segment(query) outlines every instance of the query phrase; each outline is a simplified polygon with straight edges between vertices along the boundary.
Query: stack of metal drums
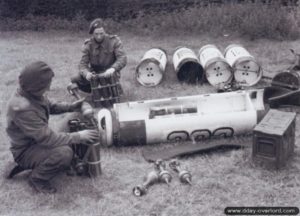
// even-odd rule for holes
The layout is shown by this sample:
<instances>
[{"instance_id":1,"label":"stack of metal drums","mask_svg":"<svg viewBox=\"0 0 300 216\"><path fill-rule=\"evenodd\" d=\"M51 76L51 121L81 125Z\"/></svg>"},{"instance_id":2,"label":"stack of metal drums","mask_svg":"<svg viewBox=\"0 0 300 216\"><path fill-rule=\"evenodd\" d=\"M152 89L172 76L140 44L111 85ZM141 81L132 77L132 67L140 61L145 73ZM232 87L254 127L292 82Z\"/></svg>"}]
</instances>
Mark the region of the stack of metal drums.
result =
<instances>
[{"instance_id":1,"label":"stack of metal drums","mask_svg":"<svg viewBox=\"0 0 300 216\"><path fill-rule=\"evenodd\" d=\"M190 83L199 83L201 84L206 81L217 89L221 90L229 88L233 85L244 87L252 86L258 83L262 76L262 71L260 66L255 59L243 46L235 44L229 45L225 50L224 55L214 44L209 44L202 47L199 51L197 56L192 49L185 47L179 47L175 49L172 60L173 60L174 71L179 81ZM160 83L165 72L167 61L166 51L157 48L153 48L146 52L137 68L136 73L138 82L145 86L155 86Z\"/></svg>"}]
</instances>

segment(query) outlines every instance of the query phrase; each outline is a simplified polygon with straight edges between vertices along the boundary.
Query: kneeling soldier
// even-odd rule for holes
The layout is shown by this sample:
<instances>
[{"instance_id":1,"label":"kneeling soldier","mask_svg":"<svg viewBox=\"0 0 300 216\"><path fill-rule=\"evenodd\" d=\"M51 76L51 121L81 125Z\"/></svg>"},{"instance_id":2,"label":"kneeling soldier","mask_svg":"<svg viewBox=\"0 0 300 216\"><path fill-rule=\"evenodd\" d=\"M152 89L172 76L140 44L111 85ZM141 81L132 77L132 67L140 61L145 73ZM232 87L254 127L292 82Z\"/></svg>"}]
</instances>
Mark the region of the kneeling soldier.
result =
<instances>
[{"instance_id":1,"label":"kneeling soldier","mask_svg":"<svg viewBox=\"0 0 300 216\"><path fill-rule=\"evenodd\" d=\"M70 167L71 161L74 155L70 144L88 143L93 142L98 139L98 132L95 130L87 130L71 133L58 133L54 131L48 126L49 114L59 114L65 112L71 112L80 108L83 100L70 103L55 103L50 101L44 94L49 90L54 73L50 67L44 62L38 61L26 66L21 72L19 76L19 87L8 103L7 120L7 126L6 130L11 142L11 149L15 162L24 169L32 169L29 179L29 183L36 191L46 193L55 193L56 189L51 185L49 181L60 172Z\"/></svg>"},{"instance_id":2,"label":"kneeling soldier","mask_svg":"<svg viewBox=\"0 0 300 216\"><path fill-rule=\"evenodd\" d=\"M118 36L114 35L110 35L106 33L102 25L102 20L98 18L91 22L89 29L89 34L93 35L91 38L85 41L79 66L79 73L75 76L71 78L71 83L77 83L79 89L87 93L91 93L91 89L90 82L94 74L100 74L104 77L109 77L115 74L118 80L120 77L120 73L121 69L125 67L127 62L127 58L125 53L123 49L122 43Z\"/></svg>"}]
</instances>

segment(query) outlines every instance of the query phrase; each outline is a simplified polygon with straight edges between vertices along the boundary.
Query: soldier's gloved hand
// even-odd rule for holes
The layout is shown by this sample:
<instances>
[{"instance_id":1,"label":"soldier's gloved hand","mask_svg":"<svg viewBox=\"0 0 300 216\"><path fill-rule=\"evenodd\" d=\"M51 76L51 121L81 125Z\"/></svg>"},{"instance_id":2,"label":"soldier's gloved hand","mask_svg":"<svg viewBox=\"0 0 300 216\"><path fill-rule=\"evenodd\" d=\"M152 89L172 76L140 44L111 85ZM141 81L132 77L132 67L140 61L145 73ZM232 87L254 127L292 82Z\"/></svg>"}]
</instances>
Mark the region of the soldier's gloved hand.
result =
<instances>
[{"instance_id":1,"label":"soldier's gloved hand","mask_svg":"<svg viewBox=\"0 0 300 216\"><path fill-rule=\"evenodd\" d=\"M72 104L71 102L70 109L72 111L79 111L81 107L83 102L84 102L85 98L82 98L78 100L73 102Z\"/></svg>"},{"instance_id":2,"label":"soldier's gloved hand","mask_svg":"<svg viewBox=\"0 0 300 216\"><path fill-rule=\"evenodd\" d=\"M99 134L97 130L93 130L87 129L89 130L83 130L78 132L80 136L80 142L84 144L91 144L97 142L99 139Z\"/></svg>"},{"instance_id":3,"label":"soldier's gloved hand","mask_svg":"<svg viewBox=\"0 0 300 216\"><path fill-rule=\"evenodd\" d=\"M115 69L114 68L110 68L106 70L103 74L104 77L110 77L115 71Z\"/></svg>"},{"instance_id":4,"label":"soldier's gloved hand","mask_svg":"<svg viewBox=\"0 0 300 216\"><path fill-rule=\"evenodd\" d=\"M89 72L87 72L86 76L86 80L91 81L91 80L94 75L93 73Z\"/></svg>"}]
</instances>

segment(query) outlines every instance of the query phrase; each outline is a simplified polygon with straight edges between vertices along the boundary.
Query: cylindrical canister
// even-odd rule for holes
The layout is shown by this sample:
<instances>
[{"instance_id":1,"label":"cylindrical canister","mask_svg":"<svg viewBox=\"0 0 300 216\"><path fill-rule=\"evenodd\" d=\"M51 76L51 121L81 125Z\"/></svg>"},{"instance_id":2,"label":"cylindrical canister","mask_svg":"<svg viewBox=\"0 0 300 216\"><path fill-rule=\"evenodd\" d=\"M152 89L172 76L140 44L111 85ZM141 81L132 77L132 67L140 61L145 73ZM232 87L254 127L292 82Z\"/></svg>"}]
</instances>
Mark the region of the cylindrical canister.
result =
<instances>
[{"instance_id":1,"label":"cylindrical canister","mask_svg":"<svg viewBox=\"0 0 300 216\"><path fill-rule=\"evenodd\" d=\"M98 78L100 90L101 95L103 99L109 99L111 96L111 94L108 81L109 78L103 77L104 76L99 76Z\"/></svg>"},{"instance_id":2,"label":"cylindrical canister","mask_svg":"<svg viewBox=\"0 0 300 216\"><path fill-rule=\"evenodd\" d=\"M136 68L136 77L138 82L144 86L145 86L149 87L158 85L161 81L163 77L167 62L167 56L165 51L161 49L157 48L152 48L146 52L140 62Z\"/></svg>"},{"instance_id":3,"label":"cylindrical canister","mask_svg":"<svg viewBox=\"0 0 300 216\"><path fill-rule=\"evenodd\" d=\"M209 44L202 47L199 51L198 55L200 63L204 69L205 71L206 78L207 80L210 84L218 89L222 89L226 86L232 82L233 76L232 71L230 66L219 49L214 45Z\"/></svg>"},{"instance_id":4,"label":"cylindrical canister","mask_svg":"<svg viewBox=\"0 0 300 216\"><path fill-rule=\"evenodd\" d=\"M294 90L296 90L300 88L300 71L295 71L291 72L281 72L275 75L272 80L271 85L273 86L277 86L286 88Z\"/></svg>"},{"instance_id":5,"label":"cylindrical canister","mask_svg":"<svg viewBox=\"0 0 300 216\"><path fill-rule=\"evenodd\" d=\"M264 111L264 89L221 93L199 95L143 101L120 103L114 104L113 110L101 109L98 113L97 117L98 121L98 128L101 135L101 143L107 146L121 146L138 145L169 142L193 140L198 141L205 139L216 137L228 137L251 132L259 119L259 113Z\"/></svg>"},{"instance_id":6,"label":"cylindrical canister","mask_svg":"<svg viewBox=\"0 0 300 216\"><path fill-rule=\"evenodd\" d=\"M91 88L92 99L95 107L100 107L101 105L101 93L99 89L99 85L98 78L97 76L93 76L90 82Z\"/></svg>"},{"instance_id":7,"label":"cylindrical canister","mask_svg":"<svg viewBox=\"0 0 300 216\"><path fill-rule=\"evenodd\" d=\"M111 106L112 105L120 101L120 97L123 93L122 87L116 74L114 73L107 77L106 76L107 88L109 92L110 96L109 101Z\"/></svg>"},{"instance_id":8,"label":"cylindrical canister","mask_svg":"<svg viewBox=\"0 0 300 216\"><path fill-rule=\"evenodd\" d=\"M259 82L262 76L262 72L261 68L254 58L245 48L240 45L234 44L230 44L225 50L225 57L227 61L233 69L234 77L235 81L241 86L252 86Z\"/></svg>"},{"instance_id":9,"label":"cylindrical canister","mask_svg":"<svg viewBox=\"0 0 300 216\"><path fill-rule=\"evenodd\" d=\"M117 83L117 79L116 79L114 74L110 76L109 79L109 83L111 86L111 91L112 97L118 97L119 95L118 89L117 85L120 83Z\"/></svg>"},{"instance_id":10,"label":"cylindrical canister","mask_svg":"<svg viewBox=\"0 0 300 216\"><path fill-rule=\"evenodd\" d=\"M193 50L190 49L185 47L181 47L176 49L173 55L173 64L175 72L179 81L184 81L190 83L202 82L203 80L203 69L198 60L196 55Z\"/></svg>"},{"instance_id":11,"label":"cylindrical canister","mask_svg":"<svg viewBox=\"0 0 300 216\"><path fill-rule=\"evenodd\" d=\"M91 177L96 177L100 175L101 173L101 168L100 151L100 143L98 142L99 143L90 144L87 153L87 158L88 172Z\"/></svg>"}]
</instances>

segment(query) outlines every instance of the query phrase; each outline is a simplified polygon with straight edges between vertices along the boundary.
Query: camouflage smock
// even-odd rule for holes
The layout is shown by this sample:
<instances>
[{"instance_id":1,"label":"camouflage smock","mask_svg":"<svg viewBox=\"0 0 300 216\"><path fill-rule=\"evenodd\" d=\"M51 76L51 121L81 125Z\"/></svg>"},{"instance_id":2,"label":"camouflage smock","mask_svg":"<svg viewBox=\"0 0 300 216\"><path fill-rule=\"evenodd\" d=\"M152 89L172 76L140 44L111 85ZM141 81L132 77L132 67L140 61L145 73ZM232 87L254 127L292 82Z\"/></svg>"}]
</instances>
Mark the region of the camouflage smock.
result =
<instances>
[{"instance_id":1,"label":"camouflage smock","mask_svg":"<svg viewBox=\"0 0 300 216\"><path fill-rule=\"evenodd\" d=\"M51 148L57 146L75 144L80 143L80 137L78 133L58 133L54 131L48 126L49 114L57 114L70 111L70 104L64 103L53 103L45 97L38 99L34 98L29 94L19 89L18 89L9 101L7 113L7 126L6 130L11 142L11 148L10 148L16 162L18 162L18 158L26 149L32 145L40 145Z\"/></svg>"}]
</instances>

